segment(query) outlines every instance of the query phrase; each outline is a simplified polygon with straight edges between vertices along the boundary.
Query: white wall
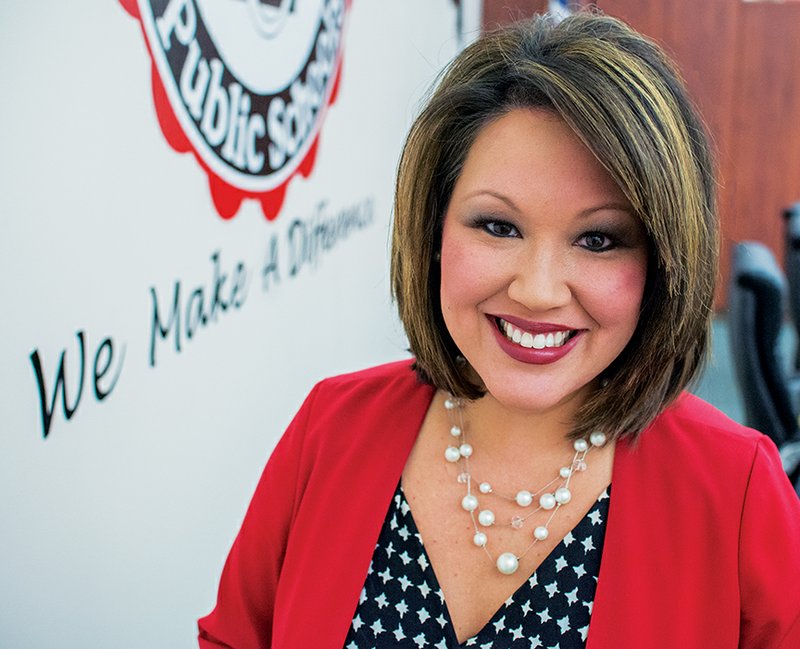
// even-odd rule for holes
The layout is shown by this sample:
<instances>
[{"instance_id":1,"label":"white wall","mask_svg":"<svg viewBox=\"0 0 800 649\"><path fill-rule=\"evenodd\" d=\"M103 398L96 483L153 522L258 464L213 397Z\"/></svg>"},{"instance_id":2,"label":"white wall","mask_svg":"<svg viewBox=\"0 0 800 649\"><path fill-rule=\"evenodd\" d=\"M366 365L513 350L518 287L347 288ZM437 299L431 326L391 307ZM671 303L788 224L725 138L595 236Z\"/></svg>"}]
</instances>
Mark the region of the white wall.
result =
<instances>
[{"instance_id":1,"label":"white wall","mask_svg":"<svg viewBox=\"0 0 800 649\"><path fill-rule=\"evenodd\" d=\"M115 1L30 3L14 0L0 4L0 130L3 152L0 162L0 306L0 646L18 649L52 647L195 647L195 620L213 607L219 573L269 451L311 386L322 377L406 356L404 339L389 300L387 250L393 176L404 134L434 74L457 50L456 9L452 0L354 0L345 25L343 69L339 96L324 118L316 161L309 178L293 178L277 218L268 222L256 200L245 200L233 219L221 219L212 202L206 173L191 153L178 154L167 142L156 117L151 89L151 64L140 24ZM149 362L155 291L161 310L168 307L178 280L184 303L195 288L214 293L212 254L218 252L220 271L230 274L240 262L248 275L241 308L228 308L175 351L173 339L156 341L154 365ZM369 206L370 221L292 275L289 230L295 219L307 225L354 206ZM45 438L32 352L40 358L47 396L51 399L60 355L64 351L67 403L74 406L80 370L77 332L83 332L87 350L83 393L70 420L58 400ZM101 393L113 388L102 401L94 394L94 353L107 337L115 350L108 371L98 380ZM259 272L274 237L281 279L264 290ZM479 17L472 2L464 13L470 31ZM97 360L101 375L107 362L108 342Z\"/></svg>"}]
</instances>

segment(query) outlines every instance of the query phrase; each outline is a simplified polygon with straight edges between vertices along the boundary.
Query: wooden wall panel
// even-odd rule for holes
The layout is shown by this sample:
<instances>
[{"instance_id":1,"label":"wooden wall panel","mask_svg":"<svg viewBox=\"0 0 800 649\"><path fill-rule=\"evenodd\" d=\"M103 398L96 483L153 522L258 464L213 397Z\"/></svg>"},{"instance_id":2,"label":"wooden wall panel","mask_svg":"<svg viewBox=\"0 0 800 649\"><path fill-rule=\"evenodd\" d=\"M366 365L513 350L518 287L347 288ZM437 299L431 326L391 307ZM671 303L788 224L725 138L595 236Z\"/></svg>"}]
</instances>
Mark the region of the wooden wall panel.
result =
<instances>
[{"instance_id":1,"label":"wooden wall panel","mask_svg":"<svg viewBox=\"0 0 800 649\"><path fill-rule=\"evenodd\" d=\"M482 19L484 32L490 30L502 25L546 11L548 3L548 0L484 0Z\"/></svg>"},{"instance_id":2,"label":"wooden wall panel","mask_svg":"<svg viewBox=\"0 0 800 649\"><path fill-rule=\"evenodd\" d=\"M740 5L740 10L734 98L731 103L732 126L730 136L730 144L732 167L726 171L730 181L726 187L725 216L725 232L731 240L757 239L768 245L783 259L783 222L780 213L785 206L800 199L800 75L797 65L800 60L800 45L796 36L800 33L800 4L751 4Z\"/></svg>"}]
</instances>

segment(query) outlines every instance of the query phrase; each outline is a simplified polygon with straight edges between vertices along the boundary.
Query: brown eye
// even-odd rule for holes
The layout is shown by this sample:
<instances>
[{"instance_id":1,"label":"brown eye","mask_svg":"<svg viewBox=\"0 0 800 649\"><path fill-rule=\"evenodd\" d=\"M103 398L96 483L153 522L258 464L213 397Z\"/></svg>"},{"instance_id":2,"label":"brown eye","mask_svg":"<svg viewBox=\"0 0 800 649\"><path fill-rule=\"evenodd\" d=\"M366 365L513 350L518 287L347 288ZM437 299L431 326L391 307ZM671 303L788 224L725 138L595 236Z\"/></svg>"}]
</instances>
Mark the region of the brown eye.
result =
<instances>
[{"instance_id":1,"label":"brown eye","mask_svg":"<svg viewBox=\"0 0 800 649\"><path fill-rule=\"evenodd\" d=\"M517 237L519 234L515 226L503 221L486 221L483 225L486 231L496 237Z\"/></svg>"},{"instance_id":2,"label":"brown eye","mask_svg":"<svg viewBox=\"0 0 800 649\"><path fill-rule=\"evenodd\" d=\"M612 240L605 234L598 232L591 232L583 235L579 240L579 245L591 251L604 251L614 247Z\"/></svg>"}]
</instances>

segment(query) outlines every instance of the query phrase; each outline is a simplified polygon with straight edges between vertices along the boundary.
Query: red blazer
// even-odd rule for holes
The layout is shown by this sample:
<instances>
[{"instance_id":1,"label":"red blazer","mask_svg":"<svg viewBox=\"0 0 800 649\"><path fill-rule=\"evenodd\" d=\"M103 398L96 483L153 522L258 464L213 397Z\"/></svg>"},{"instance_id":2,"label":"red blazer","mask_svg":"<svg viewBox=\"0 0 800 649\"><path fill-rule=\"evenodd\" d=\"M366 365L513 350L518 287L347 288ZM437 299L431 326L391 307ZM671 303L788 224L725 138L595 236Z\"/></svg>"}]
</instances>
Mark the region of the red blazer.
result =
<instances>
[{"instance_id":1,"label":"red blazer","mask_svg":"<svg viewBox=\"0 0 800 649\"><path fill-rule=\"evenodd\" d=\"M784 475L776 449L767 437L736 424L697 397L685 394L653 422L636 445L620 441L615 454L612 495L597 590L587 642L587 649L733 649L800 649L800 502ZM272 454L224 568L215 611L199 621L200 648L267 649L342 649L388 505L433 395L433 389L419 384L407 361L323 381L314 388Z\"/></svg>"}]
</instances>

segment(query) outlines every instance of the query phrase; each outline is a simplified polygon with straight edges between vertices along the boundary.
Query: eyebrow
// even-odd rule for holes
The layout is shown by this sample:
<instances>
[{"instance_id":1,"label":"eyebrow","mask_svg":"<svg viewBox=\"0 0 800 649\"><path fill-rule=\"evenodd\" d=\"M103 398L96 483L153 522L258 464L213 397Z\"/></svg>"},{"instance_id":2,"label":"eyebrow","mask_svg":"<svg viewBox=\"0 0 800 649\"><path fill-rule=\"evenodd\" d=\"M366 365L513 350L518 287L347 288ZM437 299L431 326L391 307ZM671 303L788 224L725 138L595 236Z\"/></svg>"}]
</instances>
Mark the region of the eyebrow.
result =
<instances>
[{"instance_id":1,"label":"eyebrow","mask_svg":"<svg viewBox=\"0 0 800 649\"><path fill-rule=\"evenodd\" d=\"M513 200L501 193L488 189L480 189L465 195L466 199L484 195L488 195L498 199L505 203L514 210L518 212L522 211L514 202Z\"/></svg>"},{"instance_id":2,"label":"eyebrow","mask_svg":"<svg viewBox=\"0 0 800 649\"><path fill-rule=\"evenodd\" d=\"M625 212L633 216L634 212L632 206L626 203L612 202L590 207L580 211L577 215L580 218L585 218L595 212L606 210L615 210ZM480 189L466 195L465 198L471 198L482 195L489 195L505 203L510 207L517 212L523 212L512 199L501 193L488 189Z\"/></svg>"}]
</instances>

